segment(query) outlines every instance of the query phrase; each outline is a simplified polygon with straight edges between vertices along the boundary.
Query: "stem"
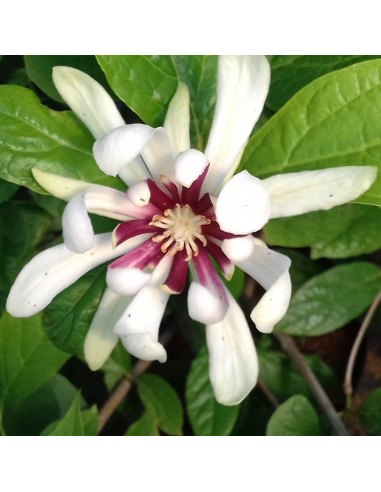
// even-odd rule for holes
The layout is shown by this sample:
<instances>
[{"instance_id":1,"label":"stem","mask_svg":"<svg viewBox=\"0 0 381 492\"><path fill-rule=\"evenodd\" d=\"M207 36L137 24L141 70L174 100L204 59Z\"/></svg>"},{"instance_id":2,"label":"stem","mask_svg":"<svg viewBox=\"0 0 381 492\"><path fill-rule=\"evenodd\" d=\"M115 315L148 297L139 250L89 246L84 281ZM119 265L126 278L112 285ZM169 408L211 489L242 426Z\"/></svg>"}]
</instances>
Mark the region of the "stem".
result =
<instances>
[{"instance_id":1,"label":"stem","mask_svg":"<svg viewBox=\"0 0 381 492\"><path fill-rule=\"evenodd\" d=\"M99 412L99 417L98 434L102 431L108 421L132 388L133 384L137 381L142 374L147 371L154 361L147 361L139 360L132 369L130 374L124 376L114 391ZM163 346L168 343L172 335L171 333L166 333L161 337L159 341Z\"/></svg>"},{"instance_id":2,"label":"stem","mask_svg":"<svg viewBox=\"0 0 381 492\"><path fill-rule=\"evenodd\" d=\"M279 401L276 398L261 377L258 380L258 386L262 391L270 403L277 409L280 405Z\"/></svg>"},{"instance_id":3,"label":"stem","mask_svg":"<svg viewBox=\"0 0 381 492\"><path fill-rule=\"evenodd\" d=\"M290 357L292 359L306 381L321 408L329 420L336 435L341 436L348 436L348 433L326 393L314 374L305 361L301 353L290 336L278 333L280 334L274 334L281 344L283 349Z\"/></svg>"},{"instance_id":4,"label":"stem","mask_svg":"<svg viewBox=\"0 0 381 492\"><path fill-rule=\"evenodd\" d=\"M381 302L381 290L370 307L364 320L357 336L350 355L347 366L345 378L343 386L344 391L347 397L347 408L349 409L351 406L351 397L353 393L352 379L354 367L359 350L364 337L374 315L377 309Z\"/></svg>"}]
</instances>

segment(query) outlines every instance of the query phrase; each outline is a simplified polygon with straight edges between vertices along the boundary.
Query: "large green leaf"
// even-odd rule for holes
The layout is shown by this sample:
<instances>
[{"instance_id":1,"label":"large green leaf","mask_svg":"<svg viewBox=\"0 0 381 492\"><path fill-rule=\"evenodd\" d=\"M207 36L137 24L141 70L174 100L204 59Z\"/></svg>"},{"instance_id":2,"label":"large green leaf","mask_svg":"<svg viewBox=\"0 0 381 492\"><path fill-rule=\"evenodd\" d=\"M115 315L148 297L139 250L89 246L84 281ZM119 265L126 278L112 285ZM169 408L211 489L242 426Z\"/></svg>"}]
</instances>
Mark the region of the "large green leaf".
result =
<instances>
[{"instance_id":1,"label":"large green leaf","mask_svg":"<svg viewBox=\"0 0 381 492\"><path fill-rule=\"evenodd\" d=\"M154 407L150 404L146 404L146 410L144 414L140 419L130 426L125 435L128 436L159 436L157 418Z\"/></svg>"},{"instance_id":2,"label":"large green leaf","mask_svg":"<svg viewBox=\"0 0 381 492\"><path fill-rule=\"evenodd\" d=\"M292 299L287 314L276 327L275 331L297 336L316 336L331 332L342 327L365 311L375 298L381 287L381 270L373 264L362 262L357 262L351 264L335 267L307 282L296 294Z\"/></svg>"},{"instance_id":3,"label":"large green leaf","mask_svg":"<svg viewBox=\"0 0 381 492\"><path fill-rule=\"evenodd\" d=\"M268 424L266 432L267 436L319 436L320 432L318 416L310 403L304 396L296 395L291 398L277 409L272 416Z\"/></svg>"},{"instance_id":4,"label":"large green leaf","mask_svg":"<svg viewBox=\"0 0 381 492\"><path fill-rule=\"evenodd\" d=\"M97 268L92 270L56 297L43 312L43 324L47 334L51 341L60 349L77 355L83 355L83 350L84 340L105 289L106 267L102 265Z\"/></svg>"},{"instance_id":5,"label":"large green leaf","mask_svg":"<svg viewBox=\"0 0 381 492\"><path fill-rule=\"evenodd\" d=\"M267 238L270 245L279 245L289 247L301 247L312 246L312 257L316 259L321 257L336 258L346 258L371 253L381 248L381 230L379 226L381 219L381 211L375 207L352 204L347 204L328 211L315 212L295 217L271 220L265 229Z\"/></svg>"},{"instance_id":6,"label":"large green leaf","mask_svg":"<svg viewBox=\"0 0 381 492\"><path fill-rule=\"evenodd\" d=\"M359 414L360 419L362 424L369 434L376 436L381 436L381 389L377 389L371 393L365 403L361 408Z\"/></svg>"},{"instance_id":7,"label":"large green leaf","mask_svg":"<svg viewBox=\"0 0 381 492\"><path fill-rule=\"evenodd\" d=\"M96 80L112 94L104 74L93 55L24 55L26 70L29 77L43 92L53 99L60 102L64 102L56 89L52 79L52 69L56 66L66 66L76 68L86 73Z\"/></svg>"},{"instance_id":8,"label":"large green leaf","mask_svg":"<svg viewBox=\"0 0 381 492\"><path fill-rule=\"evenodd\" d=\"M0 276L0 290L9 290L17 275L21 269L31 258L35 253L35 249L42 241L48 229L53 221L53 217L42 210L38 207L32 204L18 204L10 202L0 205L0 271L2 272Z\"/></svg>"},{"instance_id":9,"label":"large green leaf","mask_svg":"<svg viewBox=\"0 0 381 492\"><path fill-rule=\"evenodd\" d=\"M0 367L0 403L9 404L17 404L35 391L53 376L68 359L69 355L57 349L47 338L42 327L40 314L26 319L19 319L13 318L5 312L0 321L0 358L1 362Z\"/></svg>"},{"instance_id":10,"label":"large green leaf","mask_svg":"<svg viewBox=\"0 0 381 492\"><path fill-rule=\"evenodd\" d=\"M314 80L333 71L339 70L357 63L381 57L378 55L267 55L271 65L271 82L270 91L266 103L269 108L274 111L278 111L293 96L300 90Z\"/></svg>"},{"instance_id":11,"label":"large green leaf","mask_svg":"<svg viewBox=\"0 0 381 492\"><path fill-rule=\"evenodd\" d=\"M79 391L75 398L73 403L64 417L55 427L49 434L51 436L83 436L85 435L83 422L81 414L81 395Z\"/></svg>"},{"instance_id":12,"label":"large green leaf","mask_svg":"<svg viewBox=\"0 0 381 492\"><path fill-rule=\"evenodd\" d=\"M303 89L295 96L263 127L251 138L247 146L241 163L241 167L262 178L276 174L354 165L361 166L369 165L381 168L381 135L380 128L381 96L381 82L380 77L381 59L362 63L322 77ZM376 182L357 202L360 203L381 206L381 172Z\"/></svg>"},{"instance_id":13,"label":"large green leaf","mask_svg":"<svg viewBox=\"0 0 381 492\"><path fill-rule=\"evenodd\" d=\"M95 183L109 186L123 190L125 186L119 179L108 176L101 172L95 162L92 155L93 137L81 122L70 112L59 113L41 105L35 94L31 91L20 86L0 86L0 125L2 129L0 140L0 178L25 186L40 193L46 193L37 183L32 176L31 169L35 167L43 171Z\"/></svg>"},{"instance_id":14,"label":"large green leaf","mask_svg":"<svg viewBox=\"0 0 381 492\"><path fill-rule=\"evenodd\" d=\"M115 93L146 123L152 126L159 126L163 124L168 107L180 80L188 86L191 99L191 135L193 144L202 150L205 146L211 125L216 98L216 86L217 56L201 55L98 55L97 59L105 73L108 81Z\"/></svg>"},{"instance_id":15,"label":"large green leaf","mask_svg":"<svg viewBox=\"0 0 381 492\"><path fill-rule=\"evenodd\" d=\"M209 373L208 352L205 346L199 353L193 362L188 376L186 390L186 399L188 415L195 435L202 436L228 436L234 427L239 411L239 406L228 407L220 404L215 399L209 377Z\"/></svg>"},{"instance_id":16,"label":"large green leaf","mask_svg":"<svg viewBox=\"0 0 381 492\"><path fill-rule=\"evenodd\" d=\"M183 417L183 411L181 403L174 389L163 379L157 375L149 374L145 374L138 379L137 385L139 394L144 404L147 405L147 410L151 404L154 409L160 429L171 435L182 435Z\"/></svg>"}]
</instances>

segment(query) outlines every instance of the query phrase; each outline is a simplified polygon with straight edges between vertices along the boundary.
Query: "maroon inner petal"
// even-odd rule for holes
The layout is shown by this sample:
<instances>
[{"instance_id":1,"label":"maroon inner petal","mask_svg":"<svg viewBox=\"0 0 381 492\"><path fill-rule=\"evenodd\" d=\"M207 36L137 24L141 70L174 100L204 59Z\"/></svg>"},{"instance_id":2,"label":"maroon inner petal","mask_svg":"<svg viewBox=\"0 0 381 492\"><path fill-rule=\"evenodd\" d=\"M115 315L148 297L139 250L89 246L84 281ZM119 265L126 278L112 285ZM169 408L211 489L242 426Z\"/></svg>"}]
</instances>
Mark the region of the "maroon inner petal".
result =
<instances>
[{"instance_id":1,"label":"maroon inner petal","mask_svg":"<svg viewBox=\"0 0 381 492\"><path fill-rule=\"evenodd\" d=\"M117 268L126 268L126 267L142 269L149 265L152 259L157 256L160 250L161 245L152 241L152 239L149 239L143 243L139 246L110 264L108 267L112 269Z\"/></svg>"},{"instance_id":2,"label":"maroon inner petal","mask_svg":"<svg viewBox=\"0 0 381 492\"><path fill-rule=\"evenodd\" d=\"M202 226L202 234L206 236L211 236L218 240L222 241L226 239L232 239L237 237L241 237L242 236L237 236L233 234L222 231L219 225L216 221L212 221L209 225L206 225Z\"/></svg>"},{"instance_id":3,"label":"maroon inner petal","mask_svg":"<svg viewBox=\"0 0 381 492\"><path fill-rule=\"evenodd\" d=\"M168 277L164 285L168 287L168 289L174 293L179 294L184 290L186 284L188 267L188 262L185 261L187 256L186 251L181 251L176 253L174 257L173 263Z\"/></svg>"},{"instance_id":4,"label":"maroon inner petal","mask_svg":"<svg viewBox=\"0 0 381 492\"><path fill-rule=\"evenodd\" d=\"M170 192L175 204L177 203L181 203L179 192L177 185L173 182L172 182L168 177L164 176L159 177L161 178L163 184L169 192Z\"/></svg>"},{"instance_id":5,"label":"maroon inner petal","mask_svg":"<svg viewBox=\"0 0 381 492\"><path fill-rule=\"evenodd\" d=\"M203 215L207 217L208 219L212 220L216 220L216 217L213 204L211 200L210 194L205 194L192 208L194 213L197 215Z\"/></svg>"},{"instance_id":6,"label":"maroon inner petal","mask_svg":"<svg viewBox=\"0 0 381 492\"><path fill-rule=\"evenodd\" d=\"M210 164L205 169L203 173L195 180L189 188L183 187L182 194L182 202L184 205L189 204L192 208L199 200L200 192L205 179L209 170Z\"/></svg>"},{"instance_id":7,"label":"maroon inner petal","mask_svg":"<svg viewBox=\"0 0 381 492\"><path fill-rule=\"evenodd\" d=\"M118 246L122 243L131 238L143 234L149 233L156 234L162 230L154 226L150 226L147 220L133 220L118 225L114 231L115 245Z\"/></svg>"},{"instance_id":8,"label":"maroon inner petal","mask_svg":"<svg viewBox=\"0 0 381 492\"><path fill-rule=\"evenodd\" d=\"M207 250L215 260L223 273L227 277L233 270L233 265L232 263L219 246L212 242L208 242L206 248Z\"/></svg>"},{"instance_id":9,"label":"maroon inner petal","mask_svg":"<svg viewBox=\"0 0 381 492\"><path fill-rule=\"evenodd\" d=\"M168 209L173 209L175 205L174 201L170 199L170 197L160 189L152 179L148 179L147 184L149 188L151 194L150 203L160 209L161 213Z\"/></svg>"}]
</instances>

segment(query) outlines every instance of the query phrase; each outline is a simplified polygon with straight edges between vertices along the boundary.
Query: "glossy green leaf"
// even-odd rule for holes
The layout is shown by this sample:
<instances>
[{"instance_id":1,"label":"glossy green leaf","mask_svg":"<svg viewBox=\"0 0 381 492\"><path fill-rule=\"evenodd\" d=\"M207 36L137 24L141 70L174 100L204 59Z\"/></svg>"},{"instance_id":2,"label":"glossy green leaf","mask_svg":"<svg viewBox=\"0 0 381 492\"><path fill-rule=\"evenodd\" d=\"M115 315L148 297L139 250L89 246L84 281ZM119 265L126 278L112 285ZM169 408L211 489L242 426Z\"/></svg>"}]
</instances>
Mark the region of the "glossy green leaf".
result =
<instances>
[{"instance_id":1,"label":"glossy green leaf","mask_svg":"<svg viewBox=\"0 0 381 492\"><path fill-rule=\"evenodd\" d=\"M3 417L3 425L7 435L29 436L38 435L50 424L64 417L71 405L77 393L76 388L62 375L56 373L51 379L32 394L18 404L5 406Z\"/></svg>"},{"instance_id":2,"label":"glossy green leaf","mask_svg":"<svg viewBox=\"0 0 381 492\"><path fill-rule=\"evenodd\" d=\"M81 414L84 430L84 436L98 436L99 417L98 410L95 404L90 409L82 411Z\"/></svg>"},{"instance_id":3,"label":"glossy green leaf","mask_svg":"<svg viewBox=\"0 0 381 492\"><path fill-rule=\"evenodd\" d=\"M41 90L51 98L62 103L64 102L56 89L52 79L52 71L54 66L66 66L78 69L86 73L96 80L112 94L104 74L96 60L95 56L91 55L24 55L25 65L28 76Z\"/></svg>"},{"instance_id":4,"label":"glossy green leaf","mask_svg":"<svg viewBox=\"0 0 381 492\"><path fill-rule=\"evenodd\" d=\"M19 187L13 183L11 183L2 179L0 179L0 204L7 201L8 199L12 197L15 192L17 191Z\"/></svg>"},{"instance_id":5,"label":"glossy green leaf","mask_svg":"<svg viewBox=\"0 0 381 492\"><path fill-rule=\"evenodd\" d=\"M271 83L270 90L266 104L272 111L277 111L285 104L299 91L304 87L316 79L334 71L339 70L364 61L380 58L380 55L268 55L271 66Z\"/></svg>"},{"instance_id":6,"label":"glossy green leaf","mask_svg":"<svg viewBox=\"0 0 381 492\"><path fill-rule=\"evenodd\" d=\"M291 398L277 409L272 416L268 424L266 432L267 436L317 436L321 435L320 432L318 416L310 403L304 396L297 395Z\"/></svg>"},{"instance_id":7,"label":"glossy green leaf","mask_svg":"<svg viewBox=\"0 0 381 492\"><path fill-rule=\"evenodd\" d=\"M143 416L136 422L130 426L125 435L128 436L159 436L158 428L158 424L156 414L153 406L147 403L145 412Z\"/></svg>"},{"instance_id":8,"label":"glossy green leaf","mask_svg":"<svg viewBox=\"0 0 381 492\"><path fill-rule=\"evenodd\" d=\"M51 302L43 312L43 324L47 334L51 341L60 349L76 355L83 355L83 350L84 340L105 289L106 267L102 265L88 273L82 277L76 282L61 293Z\"/></svg>"},{"instance_id":9,"label":"glossy green leaf","mask_svg":"<svg viewBox=\"0 0 381 492\"><path fill-rule=\"evenodd\" d=\"M154 409L160 429L166 433L172 435L182 435L183 417L183 411L181 403L175 391L165 380L158 376L151 374L145 374L139 378L137 384L139 395L145 406L151 405Z\"/></svg>"},{"instance_id":10,"label":"glossy green leaf","mask_svg":"<svg viewBox=\"0 0 381 492\"><path fill-rule=\"evenodd\" d=\"M319 79L303 89L295 96L260 130L251 138L247 146L240 166L261 178L276 174L354 165L360 166L369 165L381 168L381 138L379 116L381 109L381 60L374 60L355 65L340 71L334 72ZM360 203L381 206L381 172L376 182L357 202Z\"/></svg>"},{"instance_id":11,"label":"glossy green leaf","mask_svg":"<svg viewBox=\"0 0 381 492\"><path fill-rule=\"evenodd\" d=\"M195 435L202 436L226 436L230 434L235 424L239 410L239 406L228 407L220 404L215 399L209 377L209 371L208 352L205 346L199 353L193 362L188 376L186 388L186 400L188 415Z\"/></svg>"},{"instance_id":12,"label":"glossy green leaf","mask_svg":"<svg viewBox=\"0 0 381 492\"><path fill-rule=\"evenodd\" d=\"M81 414L81 395L79 391L73 403L64 417L52 431L49 435L52 436L85 436L84 427Z\"/></svg>"},{"instance_id":13,"label":"glossy green leaf","mask_svg":"<svg viewBox=\"0 0 381 492\"><path fill-rule=\"evenodd\" d=\"M0 277L0 290L9 290L20 270L35 254L35 249L43 240L48 229L53 221L53 217L32 204L17 204L13 202L0 204L0 270L2 273Z\"/></svg>"},{"instance_id":14,"label":"glossy green leaf","mask_svg":"<svg viewBox=\"0 0 381 492\"><path fill-rule=\"evenodd\" d=\"M69 355L57 349L47 338L42 327L40 314L24 319L12 318L6 311L0 321L0 358L1 362L0 367L0 403L9 404L17 404L35 391L54 375L68 359Z\"/></svg>"},{"instance_id":15,"label":"glossy green leaf","mask_svg":"<svg viewBox=\"0 0 381 492\"><path fill-rule=\"evenodd\" d=\"M362 424L368 433L374 436L381 436L381 389L377 389L371 393L365 403L361 408L359 414L360 419Z\"/></svg>"},{"instance_id":16,"label":"glossy green leaf","mask_svg":"<svg viewBox=\"0 0 381 492\"><path fill-rule=\"evenodd\" d=\"M154 126L159 126L163 124L170 101L175 93L179 80L186 84L190 92L191 102L191 134L193 145L200 149L205 147L213 116L216 99L216 86L217 56L201 55L98 55L97 59L105 73L108 81L115 93L147 124Z\"/></svg>"},{"instance_id":17,"label":"glossy green leaf","mask_svg":"<svg viewBox=\"0 0 381 492\"><path fill-rule=\"evenodd\" d=\"M81 122L70 112L57 112L41 105L36 95L31 91L20 86L0 86L0 126L2 130L0 141L0 178L29 188L40 193L47 194L37 183L32 176L31 169L35 167L43 171L125 190L125 185L117 178L110 177L101 172L94 160L92 155L93 137Z\"/></svg>"},{"instance_id":18,"label":"glossy green leaf","mask_svg":"<svg viewBox=\"0 0 381 492\"><path fill-rule=\"evenodd\" d=\"M331 332L342 327L365 311L373 301L381 287L381 273L379 268L372 264L363 262L357 262L351 264L335 267L307 282L296 294L292 299L287 314L275 328L275 331L297 336L316 336Z\"/></svg>"}]
</instances>

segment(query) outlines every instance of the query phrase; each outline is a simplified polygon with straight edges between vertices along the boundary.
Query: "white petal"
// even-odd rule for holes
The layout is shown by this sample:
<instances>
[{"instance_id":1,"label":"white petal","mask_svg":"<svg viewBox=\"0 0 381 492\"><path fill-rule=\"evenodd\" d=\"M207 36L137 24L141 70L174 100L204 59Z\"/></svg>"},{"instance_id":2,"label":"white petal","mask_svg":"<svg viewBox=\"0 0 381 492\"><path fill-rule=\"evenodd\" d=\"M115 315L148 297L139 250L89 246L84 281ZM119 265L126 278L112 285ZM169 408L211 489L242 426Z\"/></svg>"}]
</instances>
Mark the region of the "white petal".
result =
<instances>
[{"instance_id":1,"label":"white petal","mask_svg":"<svg viewBox=\"0 0 381 492\"><path fill-rule=\"evenodd\" d=\"M149 142L141 151L141 155L153 179L156 183L160 183L160 176L163 175L173 180L174 176L174 159L169 139L166 131L162 128L157 128Z\"/></svg>"},{"instance_id":2,"label":"white petal","mask_svg":"<svg viewBox=\"0 0 381 492\"><path fill-rule=\"evenodd\" d=\"M169 296L170 295L153 286L145 286L137 294L117 324L114 330L116 334L120 335L121 340L127 351L136 357L145 360L158 360L165 363L167 357L165 349L158 341L158 334L160 325Z\"/></svg>"},{"instance_id":3,"label":"white petal","mask_svg":"<svg viewBox=\"0 0 381 492\"><path fill-rule=\"evenodd\" d=\"M68 249L80 254L84 253L93 247L94 232L87 210L85 202L85 194L83 193L72 198L66 207L62 217L62 223L64 242Z\"/></svg>"},{"instance_id":4,"label":"white petal","mask_svg":"<svg viewBox=\"0 0 381 492\"><path fill-rule=\"evenodd\" d=\"M135 268L109 268L107 274L106 281L107 279L107 284L112 291L120 295L129 296L135 295L141 288L149 282L151 275L143 272L142 270Z\"/></svg>"},{"instance_id":5,"label":"white petal","mask_svg":"<svg viewBox=\"0 0 381 492\"><path fill-rule=\"evenodd\" d=\"M44 309L53 299L57 295L93 268L107 261L127 253L152 236L147 234L129 240L114 249L112 245L111 233L94 236L94 248L81 255L72 252L63 244L51 248L34 257L23 269L20 273L11 289L7 302L7 310L13 317L29 317Z\"/></svg>"},{"instance_id":6,"label":"white petal","mask_svg":"<svg viewBox=\"0 0 381 492\"><path fill-rule=\"evenodd\" d=\"M238 235L246 235L259 230L267 223L270 217L270 199L268 193L261 180L250 175L247 171L243 171L232 178L223 188L216 202L216 214L218 223L223 231L232 233Z\"/></svg>"},{"instance_id":7,"label":"white petal","mask_svg":"<svg viewBox=\"0 0 381 492\"><path fill-rule=\"evenodd\" d=\"M267 96L270 82L270 67L264 55L224 55L219 57L218 68L217 95L217 103L213 123L205 153L211 164L211 168L203 187L203 191L215 194L226 176L237 161L238 156L246 144L251 132L261 113Z\"/></svg>"},{"instance_id":8,"label":"white petal","mask_svg":"<svg viewBox=\"0 0 381 492\"><path fill-rule=\"evenodd\" d=\"M328 210L336 206L344 204L357 198L370 188L377 176L378 167L364 166L352 166L313 171L308 171L274 176L262 181L269 194L271 202L271 218L295 216L318 210Z\"/></svg>"},{"instance_id":9,"label":"white petal","mask_svg":"<svg viewBox=\"0 0 381 492\"><path fill-rule=\"evenodd\" d=\"M257 243L250 258L235 264L257 281L267 291L250 315L259 331L266 333L271 332L276 324L281 320L287 311L291 295L291 284L290 277L288 272L291 262L289 258L283 255L261 246Z\"/></svg>"},{"instance_id":10,"label":"white petal","mask_svg":"<svg viewBox=\"0 0 381 492\"><path fill-rule=\"evenodd\" d=\"M206 157L203 153L195 149L191 149L186 151L179 154L176 160L175 165L175 178L178 183L188 188L192 185L192 184L204 171L209 164L209 163Z\"/></svg>"},{"instance_id":11,"label":"white petal","mask_svg":"<svg viewBox=\"0 0 381 492\"><path fill-rule=\"evenodd\" d=\"M96 141L93 148L94 157L98 165L103 172L112 176L116 176L126 165L131 163L144 149L155 133L155 129L143 124L133 124L117 128Z\"/></svg>"},{"instance_id":12,"label":"white petal","mask_svg":"<svg viewBox=\"0 0 381 492\"><path fill-rule=\"evenodd\" d=\"M172 151L174 156L190 148L190 138L189 134L190 120L190 113L189 109L190 101L189 91L185 83L179 82L177 90L169 105L164 125L164 129L166 130L171 144Z\"/></svg>"},{"instance_id":13,"label":"white petal","mask_svg":"<svg viewBox=\"0 0 381 492\"><path fill-rule=\"evenodd\" d=\"M139 154L128 164L119 171L118 176L130 187L141 181L143 181L152 177Z\"/></svg>"},{"instance_id":14,"label":"white petal","mask_svg":"<svg viewBox=\"0 0 381 492\"><path fill-rule=\"evenodd\" d=\"M83 72L70 67L53 67L53 80L56 87L61 96L77 116L89 129L96 139L108 133L114 129L125 124L125 123L113 101L104 88L99 83Z\"/></svg>"},{"instance_id":15,"label":"white petal","mask_svg":"<svg viewBox=\"0 0 381 492\"><path fill-rule=\"evenodd\" d=\"M63 200L68 201L78 194L94 186L93 183L86 182L79 180L41 171L37 168L33 168L32 173L38 184L52 195Z\"/></svg>"},{"instance_id":16,"label":"white petal","mask_svg":"<svg viewBox=\"0 0 381 492\"><path fill-rule=\"evenodd\" d=\"M243 261L251 256L253 252L255 245L255 241L252 235L247 236L224 240L222 244L222 250L225 254L232 262Z\"/></svg>"},{"instance_id":17,"label":"white petal","mask_svg":"<svg viewBox=\"0 0 381 492\"><path fill-rule=\"evenodd\" d=\"M132 299L131 297L121 296L112 292L110 289L106 288L96 313L93 319L89 330L86 336L84 344L84 355L87 363L91 370L95 371L101 368L107 360L120 338L113 331L116 324L128 306Z\"/></svg>"},{"instance_id":18,"label":"white petal","mask_svg":"<svg viewBox=\"0 0 381 492\"><path fill-rule=\"evenodd\" d=\"M197 282L192 282L188 292L188 306L189 316L196 321L205 324L214 324L220 322L225 317L228 307L220 299L216 297L204 286Z\"/></svg>"},{"instance_id":19,"label":"white petal","mask_svg":"<svg viewBox=\"0 0 381 492\"><path fill-rule=\"evenodd\" d=\"M218 402L228 406L237 405L249 394L256 384L258 377L258 361L252 337L244 315L242 311L229 292L227 291L229 302L229 308L225 317L220 323L206 326L207 343L209 351L209 373L215 396Z\"/></svg>"},{"instance_id":20,"label":"white petal","mask_svg":"<svg viewBox=\"0 0 381 492\"><path fill-rule=\"evenodd\" d=\"M146 181L140 181L128 189L127 194L128 197L134 205L140 207L148 204L150 200L151 196L150 190Z\"/></svg>"}]
</instances>

